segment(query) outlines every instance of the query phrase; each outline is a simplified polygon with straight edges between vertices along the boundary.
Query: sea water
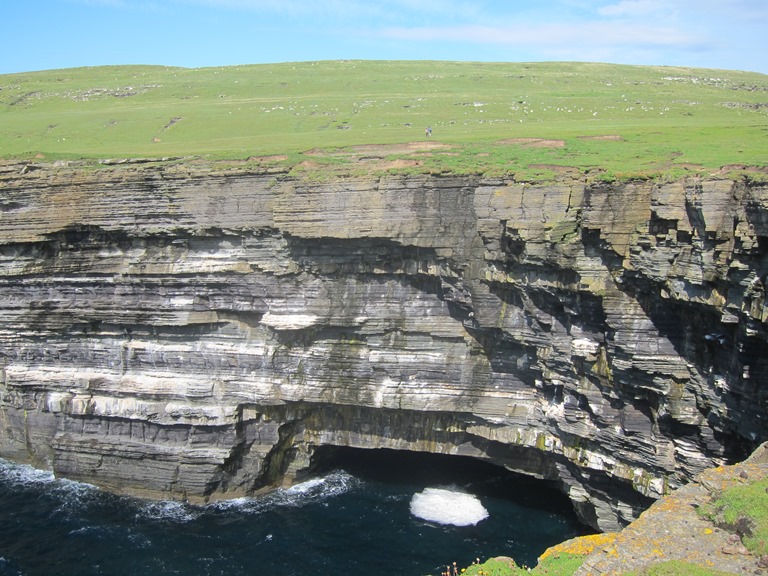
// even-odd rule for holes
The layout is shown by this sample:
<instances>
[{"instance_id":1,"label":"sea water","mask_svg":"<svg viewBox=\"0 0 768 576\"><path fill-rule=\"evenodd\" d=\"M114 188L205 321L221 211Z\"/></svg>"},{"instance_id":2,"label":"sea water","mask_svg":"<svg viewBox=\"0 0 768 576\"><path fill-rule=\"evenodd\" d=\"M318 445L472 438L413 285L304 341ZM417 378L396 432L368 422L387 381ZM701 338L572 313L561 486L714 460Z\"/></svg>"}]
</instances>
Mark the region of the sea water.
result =
<instances>
[{"instance_id":1,"label":"sea water","mask_svg":"<svg viewBox=\"0 0 768 576\"><path fill-rule=\"evenodd\" d=\"M441 574L446 564L470 565L474 559L502 555L511 556L519 563L533 564L538 555L549 546L582 532L582 528L558 494L542 490L534 481L499 473L459 474L430 465L426 475L411 464L378 466L366 463L328 470L295 486L258 497L221 501L200 507L171 501L149 501L110 494L89 485L55 478L52 474L0 460L0 575L48 576L123 575L206 575L323 576L337 574L376 576Z\"/></svg>"}]
</instances>

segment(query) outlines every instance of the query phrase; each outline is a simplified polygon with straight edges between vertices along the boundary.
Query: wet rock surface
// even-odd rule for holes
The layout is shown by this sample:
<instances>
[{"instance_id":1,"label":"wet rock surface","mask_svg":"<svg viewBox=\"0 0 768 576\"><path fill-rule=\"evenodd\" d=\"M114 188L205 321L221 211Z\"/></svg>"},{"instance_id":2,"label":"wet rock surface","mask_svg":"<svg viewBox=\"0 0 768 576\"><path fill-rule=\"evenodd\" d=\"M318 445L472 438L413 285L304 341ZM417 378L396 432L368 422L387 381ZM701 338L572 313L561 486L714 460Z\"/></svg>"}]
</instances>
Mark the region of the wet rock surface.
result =
<instances>
[{"instance_id":1,"label":"wet rock surface","mask_svg":"<svg viewBox=\"0 0 768 576\"><path fill-rule=\"evenodd\" d=\"M766 316L764 287L768 270L768 185L724 180L612 184L572 181L543 185L467 176L401 176L313 179L202 166L129 163L92 169L46 165L0 165L0 454L121 492L201 500L250 494L307 473L316 447L326 445L415 450L472 456L560 484L585 522L606 531L635 519L653 500L710 467L743 458L766 437Z\"/></svg>"}]
</instances>

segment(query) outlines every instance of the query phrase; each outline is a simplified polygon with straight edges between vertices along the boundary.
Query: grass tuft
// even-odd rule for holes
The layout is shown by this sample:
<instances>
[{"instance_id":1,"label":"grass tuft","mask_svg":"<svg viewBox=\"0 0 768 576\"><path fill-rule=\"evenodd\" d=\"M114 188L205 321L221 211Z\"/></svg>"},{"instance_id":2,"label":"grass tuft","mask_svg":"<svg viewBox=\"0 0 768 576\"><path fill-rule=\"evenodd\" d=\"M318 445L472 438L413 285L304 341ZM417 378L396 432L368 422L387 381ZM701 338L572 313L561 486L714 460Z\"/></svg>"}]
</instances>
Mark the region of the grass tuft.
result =
<instances>
[{"instance_id":1,"label":"grass tuft","mask_svg":"<svg viewBox=\"0 0 768 576\"><path fill-rule=\"evenodd\" d=\"M716 523L739 535L745 547L757 556L768 556L768 478L751 483L735 485L723 491L721 495L709 505L702 508L702 512Z\"/></svg>"}]
</instances>

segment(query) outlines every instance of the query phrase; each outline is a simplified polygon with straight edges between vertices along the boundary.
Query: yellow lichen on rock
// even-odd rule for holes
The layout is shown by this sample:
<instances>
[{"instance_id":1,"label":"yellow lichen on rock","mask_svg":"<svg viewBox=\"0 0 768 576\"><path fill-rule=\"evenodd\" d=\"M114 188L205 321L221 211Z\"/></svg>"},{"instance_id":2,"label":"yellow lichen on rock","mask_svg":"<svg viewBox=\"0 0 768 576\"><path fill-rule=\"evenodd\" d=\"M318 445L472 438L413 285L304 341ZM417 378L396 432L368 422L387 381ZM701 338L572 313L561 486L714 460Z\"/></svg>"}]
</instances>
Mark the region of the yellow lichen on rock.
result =
<instances>
[{"instance_id":1,"label":"yellow lichen on rock","mask_svg":"<svg viewBox=\"0 0 768 576\"><path fill-rule=\"evenodd\" d=\"M592 553L596 548L605 546L613 543L618 535L617 531L616 532L603 533L586 536L577 537L551 547L544 551L539 558L540 561L548 557L564 553L578 555L587 555Z\"/></svg>"}]
</instances>

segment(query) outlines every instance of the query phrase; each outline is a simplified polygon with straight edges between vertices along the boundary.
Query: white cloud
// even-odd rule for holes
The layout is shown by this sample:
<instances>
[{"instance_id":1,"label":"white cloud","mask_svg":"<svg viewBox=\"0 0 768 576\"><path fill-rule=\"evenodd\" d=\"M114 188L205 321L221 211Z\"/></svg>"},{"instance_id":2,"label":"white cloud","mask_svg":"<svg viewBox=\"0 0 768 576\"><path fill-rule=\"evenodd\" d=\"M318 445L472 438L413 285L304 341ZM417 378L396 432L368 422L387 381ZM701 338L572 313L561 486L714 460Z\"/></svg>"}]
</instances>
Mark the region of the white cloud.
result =
<instances>
[{"instance_id":1,"label":"white cloud","mask_svg":"<svg viewBox=\"0 0 768 576\"><path fill-rule=\"evenodd\" d=\"M463 42L553 47L567 45L587 48L606 47L658 47L696 48L707 44L703 38L683 32L673 27L659 27L636 24L609 22L588 22L580 24L563 24L523 25L503 27L471 26L389 28L379 31L380 36L406 40L435 40L455 42Z\"/></svg>"},{"instance_id":2,"label":"white cloud","mask_svg":"<svg viewBox=\"0 0 768 576\"><path fill-rule=\"evenodd\" d=\"M389 0L377 2L370 2L366 0L314 0L310 2L303 0L170 0L177 5L192 4L214 8L260 11L293 16L300 18L312 17L317 15L342 17L347 20L357 18L393 20L406 18L418 15L450 16L454 18L461 17L469 18L477 14L478 10L473 3L462 0Z\"/></svg>"},{"instance_id":3,"label":"white cloud","mask_svg":"<svg viewBox=\"0 0 768 576\"><path fill-rule=\"evenodd\" d=\"M379 6L385 6L390 3L396 8L404 9L425 14L432 14L436 15L467 18L471 18L479 16L481 11L477 3L454 0L392 0L389 2L379 2Z\"/></svg>"},{"instance_id":4,"label":"white cloud","mask_svg":"<svg viewBox=\"0 0 768 576\"><path fill-rule=\"evenodd\" d=\"M97 6L102 6L117 7L124 8L129 7L129 3L124 0L76 0L81 4Z\"/></svg>"},{"instance_id":5,"label":"white cloud","mask_svg":"<svg viewBox=\"0 0 768 576\"><path fill-rule=\"evenodd\" d=\"M670 6L669 2L662 3L657 0L622 0L621 2L603 7L598 9L598 13L603 16L630 17L645 16L662 10Z\"/></svg>"},{"instance_id":6,"label":"white cloud","mask_svg":"<svg viewBox=\"0 0 768 576\"><path fill-rule=\"evenodd\" d=\"M607 17L632 18L656 17L661 18L676 18L682 21L695 20L707 21L713 24L740 20L755 21L762 21L763 25L768 25L768 4L763 0L622 0L597 8L597 14Z\"/></svg>"},{"instance_id":7,"label":"white cloud","mask_svg":"<svg viewBox=\"0 0 768 576\"><path fill-rule=\"evenodd\" d=\"M115 8L127 10L140 10L145 11L150 10L157 11L163 9L162 0L70 0L70 2L78 3L88 6L100 6L110 8Z\"/></svg>"}]
</instances>

